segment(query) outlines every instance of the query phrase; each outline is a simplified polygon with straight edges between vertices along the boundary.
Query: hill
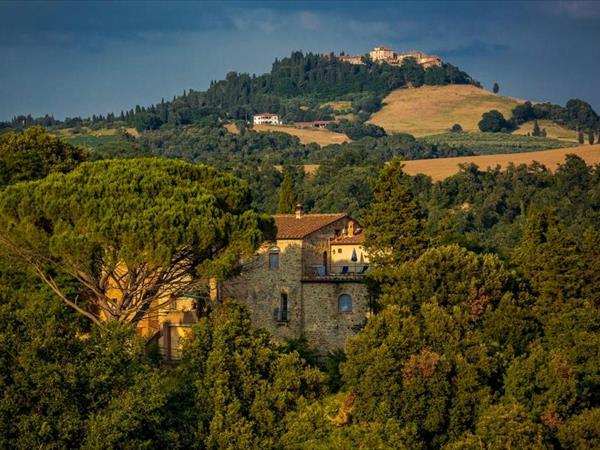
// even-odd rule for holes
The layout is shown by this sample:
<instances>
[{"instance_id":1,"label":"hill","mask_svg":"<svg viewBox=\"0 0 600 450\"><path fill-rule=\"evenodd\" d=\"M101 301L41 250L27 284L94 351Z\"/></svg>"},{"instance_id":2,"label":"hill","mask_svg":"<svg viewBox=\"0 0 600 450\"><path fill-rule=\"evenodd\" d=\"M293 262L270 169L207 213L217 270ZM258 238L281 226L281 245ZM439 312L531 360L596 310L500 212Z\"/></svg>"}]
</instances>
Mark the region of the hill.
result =
<instances>
[{"instance_id":1,"label":"hill","mask_svg":"<svg viewBox=\"0 0 600 450\"><path fill-rule=\"evenodd\" d=\"M321 146L333 144L339 144L352 141L344 134L335 132L325 129L317 129L297 128L292 126L254 125L253 130L260 132L282 132L299 138L302 144L316 143Z\"/></svg>"},{"instance_id":2,"label":"hill","mask_svg":"<svg viewBox=\"0 0 600 450\"><path fill-rule=\"evenodd\" d=\"M516 165L523 164L529 164L536 161L544 165L552 171L556 169L558 165L564 162L566 154L574 154L580 156L590 165L600 163L600 144L559 149L498 155L483 155L467 157L461 157L438 159L430 159L406 161L404 170L408 175L424 174L430 176L434 180L442 180L459 172L459 164L477 164L481 169L492 168L498 165L505 169L511 163Z\"/></svg>"},{"instance_id":3,"label":"hill","mask_svg":"<svg viewBox=\"0 0 600 450\"><path fill-rule=\"evenodd\" d=\"M341 61L330 54L303 53L296 51L288 57L274 60L271 72L256 76L245 73L229 72L221 81L213 81L206 91L187 90L170 101L164 101L148 106L137 105L120 113L95 114L85 120L79 117L56 120L52 115L36 118L29 116L17 116L9 123L0 126L20 128L38 125L49 127L69 127L93 125L104 126L116 124L135 128L139 131L159 129L164 124L175 126L215 124L221 120L246 120L256 113L267 111L279 114L285 123L332 119L335 111L346 117L352 112L356 114L362 111L353 102L359 99L362 106L370 103L364 99L374 98L379 100L396 88L413 85L479 84L466 73L446 62L440 66L425 68L408 59L400 67L386 64L356 65ZM366 115L373 111L363 110Z\"/></svg>"},{"instance_id":4,"label":"hill","mask_svg":"<svg viewBox=\"0 0 600 450\"><path fill-rule=\"evenodd\" d=\"M368 122L382 127L389 132L400 132L409 133L415 136L422 136L446 132L455 123L460 124L465 131L479 131L478 124L483 113L495 109L503 113L506 118L510 118L512 109L524 101L508 97L500 96L473 85L448 85L444 86L424 86L417 88L404 88L396 89L384 98L384 105L382 109L374 114Z\"/></svg>"}]
</instances>

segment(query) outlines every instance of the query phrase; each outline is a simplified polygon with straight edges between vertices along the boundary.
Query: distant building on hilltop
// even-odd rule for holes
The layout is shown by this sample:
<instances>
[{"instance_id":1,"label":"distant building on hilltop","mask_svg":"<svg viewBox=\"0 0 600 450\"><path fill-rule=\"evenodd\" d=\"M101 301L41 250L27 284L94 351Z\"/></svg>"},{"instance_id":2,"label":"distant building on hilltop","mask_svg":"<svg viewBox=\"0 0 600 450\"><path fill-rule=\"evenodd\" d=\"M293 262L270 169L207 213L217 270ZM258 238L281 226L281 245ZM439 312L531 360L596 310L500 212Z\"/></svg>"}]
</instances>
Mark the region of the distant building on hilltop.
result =
<instances>
[{"instance_id":1,"label":"distant building on hilltop","mask_svg":"<svg viewBox=\"0 0 600 450\"><path fill-rule=\"evenodd\" d=\"M404 53L397 53L388 47L380 46L374 48L369 54L370 59L374 62L379 63L385 62L391 65L401 65L406 58L414 58L417 63L418 64L425 68L441 66L443 62L438 56L432 55L428 55L420 51L412 51ZM342 55L338 56L338 60L354 64L364 64L361 56L353 55Z\"/></svg>"},{"instance_id":2,"label":"distant building on hilltop","mask_svg":"<svg viewBox=\"0 0 600 450\"><path fill-rule=\"evenodd\" d=\"M253 123L254 125L265 124L276 125L280 125L281 123L279 116L277 114L269 113L259 113L261 114L254 115L253 118Z\"/></svg>"},{"instance_id":3,"label":"distant building on hilltop","mask_svg":"<svg viewBox=\"0 0 600 450\"><path fill-rule=\"evenodd\" d=\"M362 57L358 55L342 55L338 56L339 61L347 62L351 64L364 64L362 60Z\"/></svg>"},{"instance_id":4,"label":"distant building on hilltop","mask_svg":"<svg viewBox=\"0 0 600 450\"><path fill-rule=\"evenodd\" d=\"M393 60L395 56L394 51L390 48L380 46L382 47L375 47L369 54L370 58L375 62L384 61L388 62Z\"/></svg>"}]
</instances>

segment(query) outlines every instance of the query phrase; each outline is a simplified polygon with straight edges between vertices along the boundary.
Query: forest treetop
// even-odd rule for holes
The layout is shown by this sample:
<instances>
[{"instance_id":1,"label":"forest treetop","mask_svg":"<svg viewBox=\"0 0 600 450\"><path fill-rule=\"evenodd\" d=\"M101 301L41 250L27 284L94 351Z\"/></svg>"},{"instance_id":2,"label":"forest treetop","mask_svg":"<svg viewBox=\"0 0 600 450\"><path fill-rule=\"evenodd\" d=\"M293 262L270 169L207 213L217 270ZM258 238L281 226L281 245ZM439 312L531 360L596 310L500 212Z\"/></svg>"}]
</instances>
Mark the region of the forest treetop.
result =
<instances>
[{"instance_id":1,"label":"forest treetop","mask_svg":"<svg viewBox=\"0 0 600 450\"><path fill-rule=\"evenodd\" d=\"M32 269L67 304L98 324L105 319L136 322L151 308L157 308L174 296L180 296L202 288L206 283L199 282L200 275L222 278L234 269L241 256L250 254L273 233L272 219L249 210L250 192L245 182L207 166L162 159L145 158L86 163L67 174L54 174L42 180L13 184L0 193L0 246L4 252ZM79 293L72 297L56 281L56 275L67 274L79 283Z\"/></svg>"}]
</instances>

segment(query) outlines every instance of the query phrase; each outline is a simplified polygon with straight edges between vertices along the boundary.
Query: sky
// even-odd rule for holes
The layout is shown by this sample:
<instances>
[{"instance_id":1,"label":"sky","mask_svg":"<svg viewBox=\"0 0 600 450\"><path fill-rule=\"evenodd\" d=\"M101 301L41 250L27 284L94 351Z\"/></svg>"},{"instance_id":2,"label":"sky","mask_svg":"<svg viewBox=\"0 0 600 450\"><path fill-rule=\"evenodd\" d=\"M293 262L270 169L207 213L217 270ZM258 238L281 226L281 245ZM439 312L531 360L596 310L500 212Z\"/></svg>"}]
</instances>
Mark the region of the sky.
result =
<instances>
[{"instance_id":1,"label":"sky","mask_svg":"<svg viewBox=\"0 0 600 450\"><path fill-rule=\"evenodd\" d=\"M270 71L272 60L289 55L294 50L364 54L377 45L389 46L398 51L419 50L435 54L466 71L489 89L494 82L499 83L502 94L539 102L548 101L564 105L569 98L582 98L600 112L600 1L491 1L469 2L456 1L384 2L337 1L205 2L116 2L0 1L0 120L7 120L18 114L53 115L58 118L104 114L167 100L187 89L206 90L211 80L222 79L229 70L260 74Z\"/></svg>"}]
</instances>

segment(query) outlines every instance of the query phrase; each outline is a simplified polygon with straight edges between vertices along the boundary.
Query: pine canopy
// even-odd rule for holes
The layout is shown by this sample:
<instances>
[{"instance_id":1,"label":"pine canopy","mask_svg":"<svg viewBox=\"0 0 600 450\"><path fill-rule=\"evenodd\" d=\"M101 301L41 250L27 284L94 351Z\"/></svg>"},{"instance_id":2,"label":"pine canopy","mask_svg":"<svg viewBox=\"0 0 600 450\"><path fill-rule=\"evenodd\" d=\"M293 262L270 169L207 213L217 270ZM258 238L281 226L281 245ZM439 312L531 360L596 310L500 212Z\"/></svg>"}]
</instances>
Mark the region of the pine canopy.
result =
<instances>
[{"instance_id":1,"label":"pine canopy","mask_svg":"<svg viewBox=\"0 0 600 450\"><path fill-rule=\"evenodd\" d=\"M29 265L65 302L97 323L106 318L136 322L147 311L174 297L199 288L200 275L224 277L235 267L241 255L253 251L264 239L264 233L272 229L271 219L246 210L251 200L246 183L207 166L175 161L146 158L84 164L69 174L55 174L43 180L13 185L0 194L0 243L8 253ZM56 272L76 278L82 289L78 300L69 297L56 280Z\"/></svg>"}]
</instances>

